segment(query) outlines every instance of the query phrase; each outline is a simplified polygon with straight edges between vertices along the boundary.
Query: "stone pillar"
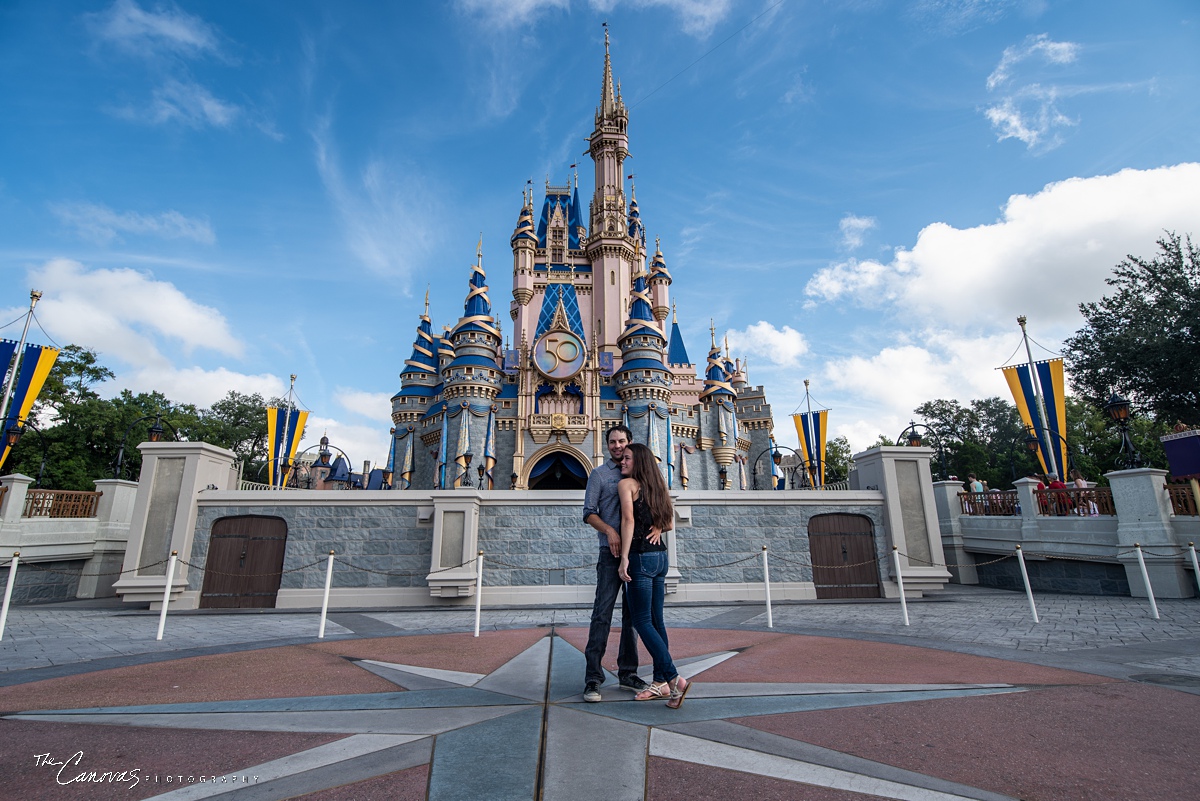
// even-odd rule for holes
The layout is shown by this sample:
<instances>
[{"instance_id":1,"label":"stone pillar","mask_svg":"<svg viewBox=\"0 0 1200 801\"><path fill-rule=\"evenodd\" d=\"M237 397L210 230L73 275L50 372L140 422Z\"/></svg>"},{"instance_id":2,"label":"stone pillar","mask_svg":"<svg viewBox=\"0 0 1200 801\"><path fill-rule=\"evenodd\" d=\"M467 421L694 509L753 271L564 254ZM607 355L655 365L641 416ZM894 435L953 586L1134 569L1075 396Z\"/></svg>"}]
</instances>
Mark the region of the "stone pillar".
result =
<instances>
[{"instance_id":1,"label":"stone pillar","mask_svg":"<svg viewBox=\"0 0 1200 801\"><path fill-rule=\"evenodd\" d=\"M112 479L94 481L97 491L102 493L97 506L98 527L92 557L85 562L76 598L113 597L115 593L113 585L120 575L98 575L114 573L122 570L138 484L132 481Z\"/></svg>"},{"instance_id":2,"label":"stone pillar","mask_svg":"<svg viewBox=\"0 0 1200 801\"><path fill-rule=\"evenodd\" d=\"M150 602L153 609L160 605L165 584L166 562L172 551L177 551L181 560L190 560L196 521L198 493L210 488L222 488L228 485L231 474L230 466L236 458L233 452L203 442L145 442L138 446L142 456L142 467L132 511L123 568L125 572L113 586L113 590L127 602ZM192 608L198 603L198 597L180 598L188 583L188 566L177 567L171 590L177 600Z\"/></svg>"},{"instance_id":3,"label":"stone pillar","mask_svg":"<svg viewBox=\"0 0 1200 801\"><path fill-rule=\"evenodd\" d=\"M930 467L933 449L925 447L879 446L855 455L858 489L877 489L884 494L885 502L883 517L889 548L896 545L901 553L902 573L906 589L916 592L942 589L951 577L946 568Z\"/></svg>"},{"instance_id":4,"label":"stone pillar","mask_svg":"<svg viewBox=\"0 0 1200 801\"><path fill-rule=\"evenodd\" d=\"M0 558L7 558L20 549L22 529L21 521L28 490L35 480L22 474L11 474L0 477L0 486L6 489L0 501Z\"/></svg>"},{"instance_id":5,"label":"stone pillar","mask_svg":"<svg viewBox=\"0 0 1200 801\"><path fill-rule=\"evenodd\" d=\"M1118 521L1117 534L1120 551L1128 551L1137 542L1145 549L1164 553L1180 550L1173 537L1171 521L1172 509L1165 487L1166 470L1143 468L1104 474L1110 483ZM1184 568L1184 556L1157 556L1145 552L1144 559L1155 596L1163 598L1185 598L1194 596L1192 580ZM1132 596L1139 597L1148 596L1135 553L1119 557L1125 568Z\"/></svg>"},{"instance_id":6,"label":"stone pillar","mask_svg":"<svg viewBox=\"0 0 1200 801\"><path fill-rule=\"evenodd\" d=\"M958 494L963 491L963 482L955 481L937 481L933 483L933 489L938 518L943 549L948 564L953 563L959 565L947 567L954 582L961 584L978 584L978 576L973 557L964 550L960 521L962 510Z\"/></svg>"},{"instance_id":7,"label":"stone pillar","mask_svg":"<svg viewBox=\"0 0 1200 801\"><path fill-rule=\"evenodd\" d=\"M426 578L432 596L448 598L474 596L477 566L472 560L476 559L478 548L479 512L482 496L476 488L460 488L456 490L433 491L431 495L434 505L430 574ZM487 566L485 553L485 580Z\"/></svg>"}]
</instances>

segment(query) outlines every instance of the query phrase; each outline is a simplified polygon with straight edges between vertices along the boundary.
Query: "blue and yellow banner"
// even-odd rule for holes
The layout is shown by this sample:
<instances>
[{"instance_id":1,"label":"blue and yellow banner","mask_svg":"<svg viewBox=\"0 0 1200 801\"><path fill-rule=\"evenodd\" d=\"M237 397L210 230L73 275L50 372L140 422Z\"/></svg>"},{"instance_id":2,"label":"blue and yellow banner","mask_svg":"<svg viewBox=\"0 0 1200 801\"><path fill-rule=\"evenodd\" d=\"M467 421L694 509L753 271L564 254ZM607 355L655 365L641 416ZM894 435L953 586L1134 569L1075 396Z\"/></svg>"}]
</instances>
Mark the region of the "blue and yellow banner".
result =
<instances>
[{"instance_id":1,"label":"blue and yellow banner","mask_svg":"<svg viewBox=\"0 0 1200 801\"><path fill-rule=\"evenodd\" d=\"M268 463L268 480L271 486L285 486L288 476L289 468L295 455L309 412L296 409L282 409L275 407L267 407L268 438L271 457Z\"/></svg>"},{"instance_id":2,"label":"blue and yellow banner","mask_svg":"<svg viewBox=\"0 0 1200 801\"><path fill-rule=\"evenodd\" d=\"M1065 481L1068 462L1068 452L1065 434L1066 419L1065 402L1065 379L1062 358L1034 363L1036 377L1045 405L1046 419L1044 428L1038 414L1035 388L1027 364L1015 365L1001 368L1009 386L1022 421L1027 428L1036 431L1039 439L1038 457L1044 474L1055 473Z\"/></svg>"},{"instance_id":3,"label":"blue and yellow banner","mask_svg":"<svg viewBox=\"0 0 1200 801\"><path fill-rule=\"evenodd\" d=\"M9 428L22 424L27 420L34 404L59 353L58 349L31 344L27 344L20 365L19 373L13 387L10 404L7 415L0 425L0 435L7 433ZM7 367L11 362L17 343L7 340L0 340L0 363ZM11 449L0 438L0 468L5 462Z\"/></svg>"},{"instance_id":4,"label":"blue and yellow banner","mask_svg":"<svg viewBox=\"0 0 1200 801\"><path fill-rule=\"evenodd\" d=\"M808 461L808 470L812 484L816 486L823 486L825 477L825 465L828 410L820 410L809 413L792 414L799 441L800 450Z\"/></svg>"}]
</instances>

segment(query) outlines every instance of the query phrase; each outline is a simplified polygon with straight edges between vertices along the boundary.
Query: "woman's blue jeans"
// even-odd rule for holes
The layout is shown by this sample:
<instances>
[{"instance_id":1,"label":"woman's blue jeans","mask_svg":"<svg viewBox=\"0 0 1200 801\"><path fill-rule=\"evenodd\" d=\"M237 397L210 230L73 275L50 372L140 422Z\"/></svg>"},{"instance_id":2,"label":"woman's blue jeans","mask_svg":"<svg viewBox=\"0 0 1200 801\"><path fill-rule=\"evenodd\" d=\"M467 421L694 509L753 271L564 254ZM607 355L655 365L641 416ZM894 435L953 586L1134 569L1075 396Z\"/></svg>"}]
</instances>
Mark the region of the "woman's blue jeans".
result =
<instances>
[{"instance_id":1,"label":"woman's blue jeans","mask_svg":"<svg viewBox=\"0 0 1200 801\"><path fill-rule=\"evenodd\" d=\"M627 586L627 597L633 624L639 636L653 660L654 681L659 683L672 680L678 675L668 649L668 637L663 618L663 609L665 593L665 578L668 568L668 551L649 551L642 553L631 553L629 557L629 569L630 581Z\"/></svg>"}]
</instances>

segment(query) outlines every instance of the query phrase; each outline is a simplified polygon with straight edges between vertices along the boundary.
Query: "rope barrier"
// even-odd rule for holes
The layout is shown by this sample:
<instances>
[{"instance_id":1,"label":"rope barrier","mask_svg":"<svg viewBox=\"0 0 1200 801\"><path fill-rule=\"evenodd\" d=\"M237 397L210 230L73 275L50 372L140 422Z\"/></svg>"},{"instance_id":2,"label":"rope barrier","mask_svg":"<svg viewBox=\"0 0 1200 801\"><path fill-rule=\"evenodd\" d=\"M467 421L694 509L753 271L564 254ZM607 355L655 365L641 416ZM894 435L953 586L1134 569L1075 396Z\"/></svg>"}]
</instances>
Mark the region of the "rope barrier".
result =
<instances>
[{"instance_id":1,"label":"rope barrier","mask_svg":"<svg viewBox=\"0 0 1200 801\"><path fill-rule=\"evenodd\" d=\"M472 559L458 565L434 570L428 570L397 572L382 571L355 565L340 558L335 557L334 561L344 565L352 569L374 574L397 577L407 577L424 576L456 570L475 564L476 559Z\"/></svg>"},{"instance_id":2,"label":"rope barrier","mask_svg":"<svg viewBox=\"0 0 1200 801\"><path fill-rule=\"evenodd\" d=\"M284 569L278 572L253 574L233 573L215 570L204 566L194 565L185 560L179 559L179 563L194 569L202 573L210 573L216 575L240 577L241 578L254 578L280 576L289 573L298 572L320 564L326 560L324 559L319 560L297 567L288 569Z\"/></svg>"},{"instance_id":3,"label":"rope barrier","mask_svg":"<svg viewBox=\"0 0 1200 801\"><path fill-rule=\"evenodd\" d=\"M167 563L169 559L164 559L157 562L144 565L127 570L93 573L78 573L40 566L26 561L21 562L21 567L37 571L72 577L86 578L119 575L137 572L147 568L153 567ZM0 568L8 567L11 563L11 559L4 563Z\"/></svg>"}]
</instances>

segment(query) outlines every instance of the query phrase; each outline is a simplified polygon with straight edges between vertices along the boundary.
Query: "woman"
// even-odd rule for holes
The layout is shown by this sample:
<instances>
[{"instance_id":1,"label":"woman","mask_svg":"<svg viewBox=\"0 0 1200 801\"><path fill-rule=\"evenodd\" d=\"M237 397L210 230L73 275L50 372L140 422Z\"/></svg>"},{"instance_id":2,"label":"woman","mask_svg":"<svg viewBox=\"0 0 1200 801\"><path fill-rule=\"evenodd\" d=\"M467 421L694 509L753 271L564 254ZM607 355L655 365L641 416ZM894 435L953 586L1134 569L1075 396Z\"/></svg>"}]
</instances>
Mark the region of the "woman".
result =
<instances>
[{"instance_id":1,"label":"woman","mask_svg":"<svg viewBox=\"0 0 1200 801\"><path fill-rule=\"evenodd\" d=\"M632 622L653 661L654 681L634 698L640 701L666 699L668 708L676 709L681 706L692 683L678 674L670 655L663 613L668 556L662 532L673 529L673 510L668 490L652 453L645 445L633 443L626 448L620 463L621 479L617 487L621 511L621 549L619 575L627 585L627 596Z\"/></svg>"}]
</instances>

